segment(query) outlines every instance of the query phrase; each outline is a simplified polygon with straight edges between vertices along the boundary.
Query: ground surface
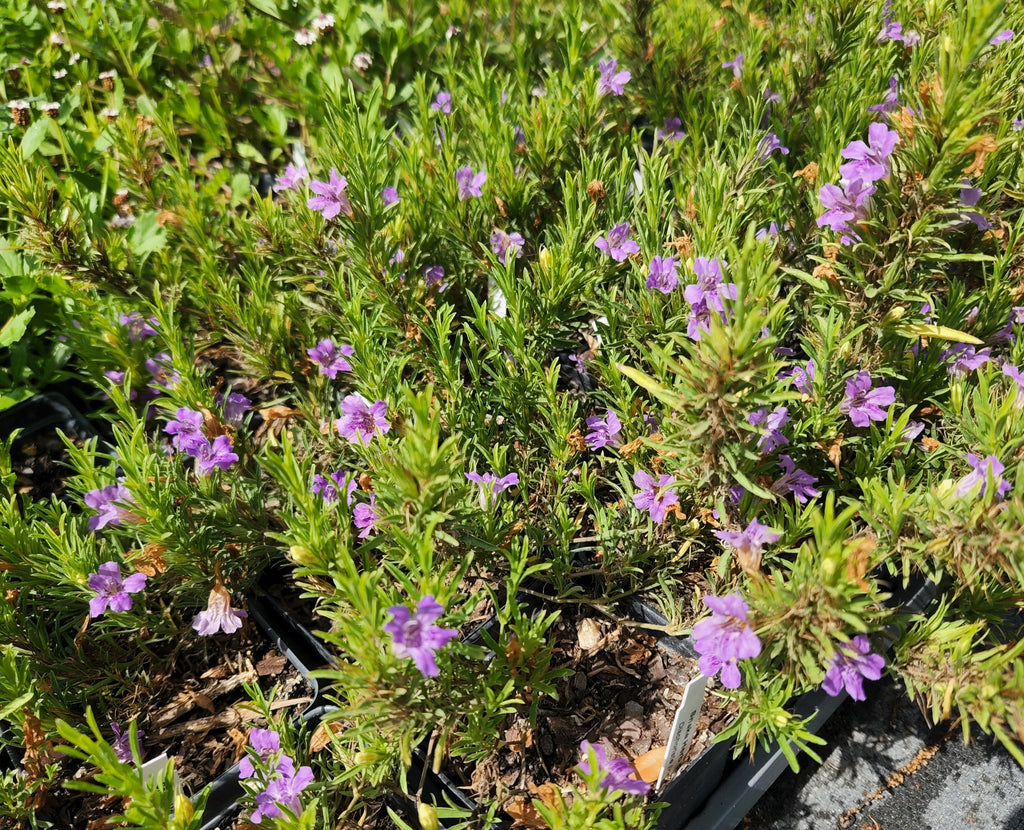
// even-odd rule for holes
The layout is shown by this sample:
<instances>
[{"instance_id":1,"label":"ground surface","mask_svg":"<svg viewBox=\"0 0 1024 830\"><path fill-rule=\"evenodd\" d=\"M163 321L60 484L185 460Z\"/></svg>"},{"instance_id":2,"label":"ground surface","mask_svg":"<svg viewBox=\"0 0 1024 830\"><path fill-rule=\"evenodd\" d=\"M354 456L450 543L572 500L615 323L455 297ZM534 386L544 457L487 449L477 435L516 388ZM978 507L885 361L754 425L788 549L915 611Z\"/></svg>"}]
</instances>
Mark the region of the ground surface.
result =
<instances>
[{"instance_id":1,"label":"ground surface","mask_svg":"<svg viewBox=\"0 0 1024 830\"><path fill-rule=\"evenodd\" d=\"M829 745L822 749L823 765L808 764L797 775L787 770L740 825L751 830L955 830L1024 830L1024 772L1002 746L977 733L973 743L965 747L959 727L951 733L948 726L930 728L920 712L893 683L882 681L870 685L869 699L862 703L846 702L820 732Z\"/></svg>"}]
</instances>

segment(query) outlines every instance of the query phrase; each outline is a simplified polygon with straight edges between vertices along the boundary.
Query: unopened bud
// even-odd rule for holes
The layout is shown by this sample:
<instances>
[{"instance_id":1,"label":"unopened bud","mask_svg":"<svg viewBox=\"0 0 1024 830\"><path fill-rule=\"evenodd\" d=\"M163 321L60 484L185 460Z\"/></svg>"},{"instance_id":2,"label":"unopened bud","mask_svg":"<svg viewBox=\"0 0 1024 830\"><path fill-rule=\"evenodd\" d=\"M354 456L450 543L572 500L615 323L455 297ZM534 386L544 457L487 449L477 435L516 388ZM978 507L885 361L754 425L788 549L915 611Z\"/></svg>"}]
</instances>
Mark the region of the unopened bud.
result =
<instances>
[{"instance_id":1,"label":"unopened bud","mask_svg":"<svg viewBox=\"0 0 1024 830\"><path fill-rule=\"evenodd\" d=\"M311 552L306 547L298 545L294 545L289 548L289 557L295 564L302 565L310 565L315 562L315 558Z\"/></svg>"},{"instance_id":2,"label":"unopened bud","mask_svg":"<svg viewBox=\"0 0 1024 830\"><path fill-rule=\"evenodd\" d=\"M361 750L355 754L354 758L356 765L362 766L375 764L387 757L378 752L371 750Z\"/></svg>"},{"instance_id":3,"label":"unopened bud","mask_svg":"<svg viewBox=\"0 0 1024 830\"><path fill-rule=\"evenodd\" d=\"M542 246L538 256L540 267L546 273L550 272L553 264L553 256L551 252L548 248Z\"/></svg>"},{"instance_id":4,"label":"unopened bud","mask_svg":"<svg viewBox=\"0 0 1024 830\"><path fill-rule=\"evenodd\" d=\"M117 76L116 70L109 70L99 74L99 78L105 90L109 91L113 91L115 87L115 80Z\"/></svg>"},{"instance_id":5,"label":"unopened bud","mask_svg":"<svg viewBox=\"0 0 1024 830\"><path fill-rule=\"evenodd\" d=\"M438 830L439 824L436 810L433 805L421 802L418 806L418 817L421 830Z\"/></svg>"},{"instance_id":6,"label":"unopened bud","mask_svg":"<svg viewBox=\"0 0 1024 830\"><path fill-rule=\"evenodd\" d=\"M11 117L16 125L23 127L29 125L30 115L29 102L19 99L8 103L11 113Z\"/></svg>"},{"instance_id":7,"label":"unopened bud","mask_svg":"<svg viewBox=\"0 0 1024 830\"><path fill-rule=\"evenodd\" d=\"M889 324L897 321L903 317L906 311L905 307L897 306L890 309L883 318L882 323L885 324Z\"/></svg>"},{"instance_id":8,"label":"unopened bud","mask_svg":"<svg viewBox=\"0 0 1024 830\"><path fill-rule=\"evenodd\" d=\"M785 711L779 711L774 715L773 720L776 726L781 728L787 726L791 719L791 715Z\"/></svg>"}]
</instances>

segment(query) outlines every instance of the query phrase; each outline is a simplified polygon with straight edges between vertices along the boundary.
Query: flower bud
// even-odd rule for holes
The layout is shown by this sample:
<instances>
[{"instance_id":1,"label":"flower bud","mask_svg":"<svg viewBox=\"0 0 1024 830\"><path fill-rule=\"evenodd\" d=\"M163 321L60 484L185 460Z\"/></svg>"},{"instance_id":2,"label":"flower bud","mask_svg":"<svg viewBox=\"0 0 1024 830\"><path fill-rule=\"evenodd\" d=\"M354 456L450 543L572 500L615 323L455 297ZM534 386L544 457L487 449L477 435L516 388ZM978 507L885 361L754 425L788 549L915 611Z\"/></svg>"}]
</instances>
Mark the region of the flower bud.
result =
<instances>
[{"instance_id":1,"label":"flower bud","mask_svg":"<svg viewBox=\"0 0 1024 830\"><path fill-rule=\"evenodd\" d=\"M378 752L371 750L362 750L357 752L354 758L356 765L360 766L367 765L371 765L383 760L386 756Z\"/></svg>"},{"instance_id":2,"label":"flower bud","mask_svg":"<svg viewBox=\"0 0 1024 830\"><path fill-rule=\"evenodd\" d=\"M905 307L897 306L892 308L887 312L882 321L883 325L892 323L897 321L903 317L906 311Z\"/></svg>"},{"instance_id":3,"label":"flower bud","mask_svg":"<svg viewBox=\"0 0 1024 830\"><path fill-rule=\"evenodd\" d=\"M538 256L540 267L546 273L550 272L553 264L553 256L551 252L548 248L542 246Z\"/></svg>"},{"instance_id":4,"label":"flower bud","mask_svg":"<svg viewBox=\"0 0 1024 830\"><path fill-rule=\"evenodd\" d=\"M182 793L176 793L174 799L174 806L175 826L186 827L193 817L194 807L190 799Z\"/></svg>"},{"instance_id":5,"label":"flower bud","mask_svg":"<svg viewBox=\"0 0 1024 830\"><path fill-rule=\"evenodd\" d=\"M775 725L781 728L787 726L791 719L791 714L783 710L781 710L772 717Z\"/></svg>"},{"instance_id":6,"label":"flower bud","mask_svg":"<svg viewBox=\"0 0 1024 830\"><path fill-rule=\"evenodd\" d=\"M421 802L418 806L418 817L421 830L438 830L439 824L436 810L433 805Z\"/></svg>"},{"instance_id":7,"label":"flower bud","mask_svg":"<svg viewBox=\"0 0 1024 830\"><path fill-rule=\"evenodd\" d=\"M316 561L314 556L308 548L298 545L294 545L289 548L288 554L290 559L296 564L301 565L311 565Z\"/></svg>"}]
</instances>

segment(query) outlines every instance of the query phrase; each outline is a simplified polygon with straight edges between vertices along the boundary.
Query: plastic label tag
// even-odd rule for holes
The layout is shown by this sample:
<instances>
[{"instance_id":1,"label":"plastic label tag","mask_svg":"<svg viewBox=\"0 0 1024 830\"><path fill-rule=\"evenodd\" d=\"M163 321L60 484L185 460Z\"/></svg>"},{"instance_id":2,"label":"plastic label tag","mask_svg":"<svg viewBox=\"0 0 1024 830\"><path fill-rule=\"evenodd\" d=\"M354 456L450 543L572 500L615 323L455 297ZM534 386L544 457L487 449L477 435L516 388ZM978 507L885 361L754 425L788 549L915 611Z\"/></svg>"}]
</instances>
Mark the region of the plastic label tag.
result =
<instances>
[{"instance_id":1,"label":"plastic label tag","mask_svg":"<svg viewBox=\"0 0 1024 830\"><path fill-rule=\"evenodd\" d=\"M142 776L144 781L149 781L155 778L162 777L169 761L169 758L166 752L144 762L141 767ZM175 792L180 792L181 788L177 772L175 769L174 776L174 786Z\"/></svg>"},{"instance_id":2,"label":"plastic label tag","mask_svg":"<svg viewBox=\"0 0 1024 830\"><path fill-rule=\"evenodd\" d=\"M492 276L488 276L488 305L491 311L498 317L503 318L507 316L507 300L502 290Z\"/></svg>"},{"instance_id":3,"label":"plastic label tag","mask_svg":"<svg viewBox=\"0 0 1024 830\"><path fill-rule=\"evenodd\" d=\"M663 763L655 789L660 791L665 782L671 781L678 774L681 764L691 745L703 700L708 677L701 674L689 681L685 688L682 700L677 710L672 726Z\"/></svg>"}]
</instances>

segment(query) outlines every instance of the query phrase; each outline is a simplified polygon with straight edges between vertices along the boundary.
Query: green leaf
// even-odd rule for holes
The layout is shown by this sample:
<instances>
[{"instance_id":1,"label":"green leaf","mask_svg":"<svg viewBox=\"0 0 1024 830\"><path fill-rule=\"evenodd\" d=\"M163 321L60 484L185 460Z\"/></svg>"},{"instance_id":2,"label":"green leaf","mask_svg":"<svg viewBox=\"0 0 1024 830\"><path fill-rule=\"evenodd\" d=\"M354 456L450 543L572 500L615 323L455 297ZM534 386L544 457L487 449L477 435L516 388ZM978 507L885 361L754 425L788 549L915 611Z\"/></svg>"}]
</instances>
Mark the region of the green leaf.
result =
<instances>
[{"instance_id":1,"label":"green leaf","mask_svg":"<svg viewBox=\"0 0 1024 830\"><path fill-rule=\"evenodd\" d=\"M134 255L138 257L143 257L163 249L166 244L166 231L156 222L156 212L146 212L139 215L128 236L128 241Z\"/></svg>"},{"instance_id":2,"label":"green leaf","mask_svg":"<svg viewBox=\"0 0 1024 830\"><path fill-rule=\"evenodd\" d=\"M925 337L953 342L981 345L983 341L967 333L944 326L920 323L913 323L894 327L895 332L911 338Z\"/></svg>"},{"instance_id":3,"label":"green leaf","mask_svg":"<svg viewBox=\"0 0 1024 830\"><path fill-rule=\"evenodd\" d=\"M266 158L254 147L250 144L245 142L240 142L236 144L236 149L240 157L246 159L253 161L260 164L266 164Z\"/></svg>"},{"instance_id":4,"label":"green leaf","mask_svg":"<svg viewBox=\"0 0 1024 830\"><path fill-rule=\"evenodd\" d=\"M26 160L36 153L49 133L49 118L42 118L32 123L25 132L21 144L21 149L22 157Z\"/></svg>"},{"instance_id":5,"label":"green leaf","mask_svg":"<svg viewBox=\"0 0 1024 830\"><path fill-rule=\"evenodd\" d=\"M0 331L0 348L5 348L20 340L24 335L29 321L35 315L35 307L29 307L8 320Z\"/></svg>"}]
</instances>

